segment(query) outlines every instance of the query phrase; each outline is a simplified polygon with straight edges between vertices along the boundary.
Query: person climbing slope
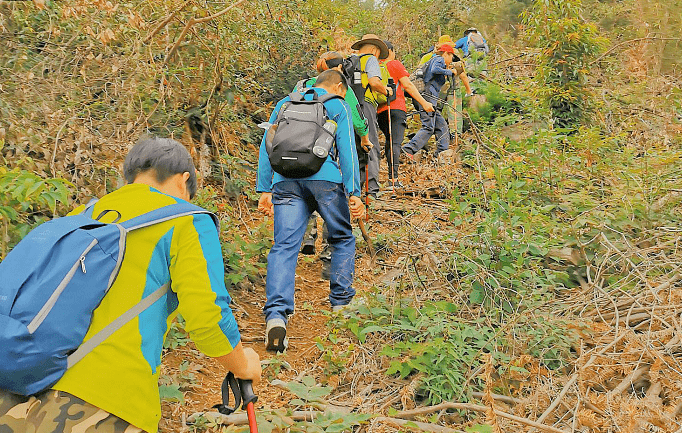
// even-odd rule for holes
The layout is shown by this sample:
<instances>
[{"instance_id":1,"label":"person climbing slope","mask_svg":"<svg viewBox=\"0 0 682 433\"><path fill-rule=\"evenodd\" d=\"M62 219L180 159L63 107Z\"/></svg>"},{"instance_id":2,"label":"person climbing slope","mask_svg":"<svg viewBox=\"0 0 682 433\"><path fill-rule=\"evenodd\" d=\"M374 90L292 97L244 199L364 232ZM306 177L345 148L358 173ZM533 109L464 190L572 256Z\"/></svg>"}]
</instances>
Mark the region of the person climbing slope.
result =
<instances>
[{"instance_id":1,"label":"person climbing slope","mask_svg":"<svg viewBox=\"0 0 682 433\"><path fill-rule=\"evenodd\" d=\"M419 112L422 127L408 143L401 148L409 159L413 159L413 155L424 147L431 135L435 135L437 145L435 156L449 147L450 134L447 122L438 111L429 112L416 101L415 106ZM433 56L424 74L424 80L426 87L423 97L433 105L438 101L438 96L447 78L452 77L454 72L453 60L459 60L454 52L454 48L450 45L444 43Z\"/></svg>"},{"instance_id":2,"label":"person climbing slope","mask_svg":"<svg viewBox=\"0 0 682 433\"><path fill-rule=\"evenodd\" d=\"M409 74L403 64L396 58L393 43L385 41L388 51L387 58L379 60L385 64L391 77L397 85L396 90L396 98L390 102L390 110L388 104L380 104L377 110L378 124L386 139L385 151L388 167L389 186L396 188L403 187L398 180L398 167L401 148L407 123L405 91L428 113L434 112L434 106L422 96L409 78Z\"/></svg>"},{"instance_id":3,"label":"person climbing slope","mask_svg":"<svg viewBox=\"0 0 682 433\"><path fill-rule=\"evenodd\" d=\"M369 130L368 123L363 114L357 98L354 92L349 89L344 98L351 110L353 127L355 133L356 139L359 138L359 142L362 149L366 152L370 150L372 146L369 140ZM334 69L340 72L342 71L344 57L339 53L335 51L330 51L322 54L316 64L316 69L319 74L329 69ZM315 253L315 244L317 237L317 212L314 212L310 218L302 244L301 251L304 254L311 255ZM321 275L323 279L329 280L330 276L330 271L331 253L327 239L328 235L327 224L323 222L323 235L322 250L318 258L322 261L322 268ZM299 92L305 92L306 89L314 86L318 77L312 77L298 82L295 90Z\"/></svg>"},{"instance_id":4,"label":"person climbing slope","mask_svg":"<svg viewBox=\"0 0 682 433\"><path fill-rule=\"evenodd\" d=\"M366 212L361 197L359 170L349 107L343 100L347 91L347 83L342 73L332 69L319 74L315 86L302 95L295 92L279 101L270 118L273 131L273 138L267 132L262 139L259 156L257 191L261 193L257 209L274 217L274 244L267 257L266 302L263 309L266 320L266 350L281 352L287 348L286 328L289 316L294 312L295 272L300 245L311 214L317 210L329 226L328 240L331 245L330 302L334 312L350 303L355 294L352 284L355 270L355 238L352 231L351 219L362 218ZM298 158L306 158L308 148L316 156L325 155L315 149L325 143L306 142L306 137L316 136L317 122L301 113L306 106L323 103L326 120L323 125L334 124L333 141L325 157L320 157L320 164L305 171L305 176L298 175L305 167L299 167L287 177L281 173L290 173L281 164L299 164ZM291 150L278 159L278 145ZM294 97L312 102L292 103ZM287 134L279 141L279 134Z\"/></svg>"}]
</instances>

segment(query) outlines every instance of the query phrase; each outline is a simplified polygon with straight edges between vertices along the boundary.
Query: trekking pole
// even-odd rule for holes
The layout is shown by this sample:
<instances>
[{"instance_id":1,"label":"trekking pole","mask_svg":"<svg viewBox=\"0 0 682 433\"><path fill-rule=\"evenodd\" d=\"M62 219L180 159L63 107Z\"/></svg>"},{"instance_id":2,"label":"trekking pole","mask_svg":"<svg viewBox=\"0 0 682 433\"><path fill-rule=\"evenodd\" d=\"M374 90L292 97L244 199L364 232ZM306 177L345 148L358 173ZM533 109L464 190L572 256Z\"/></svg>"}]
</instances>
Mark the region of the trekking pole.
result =
<instances>
[{"instance_id":1,"label":"trekking pole","mask_svg":"<svg viewBox=\"0 0 682 433\"><path fill-rule=\"evenodd\" d=\"M393 155L393 145L392 140L393 136L392 132L391 113L391 102L396 99L396 93L397 87L394 82L393 78L388 78L388 87L392 89L393 91L392 95L387 97L388 115L388 125L389 137L387 137L388 147L390 154L389 159L390 157L390 176L392 180L392 195L395 196L395 185L396 179L394 174L395 170L394 165L395 163Z\"/></svg>"},{"instance_id":2,"label":"trekking pole","mask_svg":"<svg viewBox=\"0 0 682 433\"><path fill-rule=\"evenodd\" d=\"M369 200L368 183L369 179L368 175L369 155L368 156L368 162L365 168L366 173L365 192L365 197L366 215L365 220L369 222Z\"/></svg>"},{"instance_id":3,"label":"trekking pole","mask_svg":"<svg viewBox=\"0 0 682 433\"><path fill-rule=\"evenodd\" d=\"M242 409L246 410L248 419L250 433L257 433L258 429L256 419L254 403L259 399L253 392L252 381L248 380L236 379L232 372L228 372L221 386L222 403L214 405L213 408L217 409L222 414L229 415L236 411L242 403ZM234 395L235 403L234 407L229 406L230 394L230 389Z\"/></svg>"},{"instance_id":4,"label":"trekking pole","mask_svg":"<svg viewBox=\"0 0 682 433\"><path fill-rule=\"evenodd\" d=\"M362 236L366 243L367 243L370 254L371 259L374 263L376 253L372 242L368 232L366 228L365 223L360 217L357 221L362 234Z\"/></svg>"}]
</instances>

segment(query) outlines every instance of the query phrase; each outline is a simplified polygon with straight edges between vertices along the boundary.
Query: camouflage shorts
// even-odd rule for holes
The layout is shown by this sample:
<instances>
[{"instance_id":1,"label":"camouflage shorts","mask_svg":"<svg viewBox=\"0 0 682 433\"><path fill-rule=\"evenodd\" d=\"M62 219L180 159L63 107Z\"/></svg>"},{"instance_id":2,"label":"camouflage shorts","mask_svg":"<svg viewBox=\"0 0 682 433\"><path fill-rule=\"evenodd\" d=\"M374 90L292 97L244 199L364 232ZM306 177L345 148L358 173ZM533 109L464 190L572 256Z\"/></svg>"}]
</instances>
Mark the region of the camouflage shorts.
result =
<instances>
[{"instance_id":1,"label":"camouflage shorts","mask_svg":"<svg viewBox=\"0 0 682 433\"><path fill-rule=\"evenodd\" d=\"M35 396L27 397L22 397L0 390L0 433L142 433L140 429L131 425L125 421L70 394L61 391L49 390Z\"/></svg>"}]
</instances>

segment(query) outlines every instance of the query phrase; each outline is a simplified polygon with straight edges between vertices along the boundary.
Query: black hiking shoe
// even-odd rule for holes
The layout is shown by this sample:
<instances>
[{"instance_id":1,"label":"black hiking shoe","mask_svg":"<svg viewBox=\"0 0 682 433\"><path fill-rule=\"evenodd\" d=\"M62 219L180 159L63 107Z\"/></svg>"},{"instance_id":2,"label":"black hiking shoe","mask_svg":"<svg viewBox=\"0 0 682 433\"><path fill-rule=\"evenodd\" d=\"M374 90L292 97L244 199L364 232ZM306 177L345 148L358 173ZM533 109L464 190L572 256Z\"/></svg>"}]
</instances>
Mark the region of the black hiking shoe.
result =
<instances>
[{"instance_id":1,"label":"black hiking shoe","mask_svg":"<svg viewBox=\"0 0 682 433\"><path fill-rule=\"evenodd\" d=\"M322 263L321 278L324 280L330 280L330 273L331 261L328 259L323 259L325 258L321 259Z\"/></svg>"},{"instance_id":2,"label":"black hiking shoe","mask_svg":"<svg viewBox=\"0 0 682 433\"><path fill-rule=\"evenodd\" d=\"M315 253L315 239L313 238L307 238L303 240L301 249L301 253L307 255L314 255Z\"/></svg>"}]
</instances>

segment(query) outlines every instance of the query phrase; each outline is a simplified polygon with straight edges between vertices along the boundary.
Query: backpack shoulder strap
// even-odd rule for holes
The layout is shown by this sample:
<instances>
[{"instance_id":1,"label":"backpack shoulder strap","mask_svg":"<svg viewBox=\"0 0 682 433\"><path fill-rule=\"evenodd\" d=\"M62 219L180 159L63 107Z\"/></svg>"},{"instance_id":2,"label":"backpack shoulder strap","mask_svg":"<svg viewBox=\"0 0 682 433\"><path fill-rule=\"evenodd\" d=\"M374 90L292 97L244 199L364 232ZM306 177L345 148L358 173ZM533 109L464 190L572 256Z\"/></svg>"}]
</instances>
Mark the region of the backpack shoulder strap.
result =
<instances>
[{"instance_id":1,"label":"backpack shoulder strap","mask_svg":"<svg viewBox=\"0 0 682 433\"><path fill-rule=\"evenodd\" d=\"M318 101L318 95L312 87L308 87L310 88L305 88L303 92L293 92L289 95L289 99L293 102L298 103L313 103ZM307 95L312 95L312 99L308 100L304 98Z\"/></svg>"},{"instance_id":2,"label":"backpack shoulder strap","mask_svg":"<svg viewBox=\"0 0 682 433\"><path fill-rule=\"evenodd\" d=\"M79 348L67 357L67 369L69 369L78 362L100 344L122 327L144 311L165 295L170 286L168 282L144 298L98 332L78 347Z\"/></svg>"},{"instance_id":3,"label":"backpack shoulder strap","mask_svg":"<svg viewBox=\"0 0 682 433\"><path fill-rule=\"evenodd\" d=\"M319 102L325 103L326 102L330 100L336 99L345 100L341 96L334 93L331 93L329 92L319 97Z\"/></svg>"},{"instance_id":4,"label":"backpack shoulder strap","mask_svg":"<svg viewBox=\"0 0 682 433\"><path fill-rule=\"evenodd\" d=\"M85 206L84 210L81 213L81 215L84 215L91 218L94 210L94 206L98 201L99 200L97 197L93 197Z\"/></svg>"},{"instance_id":5,"label":"backpack shoulder strap","mask_svg":"<svg viewBox=\"0 0 682 433\"><path fill-rule=\"evenodd\" d=\"M166 283L137 303L82 344L77 350L67 357L67 370L73 366L100 344L122 327L140 314L164 296L170 287L170 283ZM127 232L159 223L183 216L198 214L210 214L219 232L219 222L216 215L198 206L185 202L181 202L163 207L139 216L120 224Z\"/></svg>"},{"instance_id":6,"label":"backpack shoulder strap","mask_svg":"<svg viewBox=\"0 0 682 433\"><path fill-rule=\"evenodd\" d=\"M219 232L219 221L216 215L198 206L185 202L181 202L162 207L124 222L120 225L128 232L153 225L180 217L197 214L206 214L212 217L214 223Z\"/></svg>"}]
</instances>

